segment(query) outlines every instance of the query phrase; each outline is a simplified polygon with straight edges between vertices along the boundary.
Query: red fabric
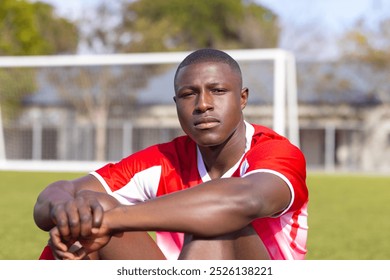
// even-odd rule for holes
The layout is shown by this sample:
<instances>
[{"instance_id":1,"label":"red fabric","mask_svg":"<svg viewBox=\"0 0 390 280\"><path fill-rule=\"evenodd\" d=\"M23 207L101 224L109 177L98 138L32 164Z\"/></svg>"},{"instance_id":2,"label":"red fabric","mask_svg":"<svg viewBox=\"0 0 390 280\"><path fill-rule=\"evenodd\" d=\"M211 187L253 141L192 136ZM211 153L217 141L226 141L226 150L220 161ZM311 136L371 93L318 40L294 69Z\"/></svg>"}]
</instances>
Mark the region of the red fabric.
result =
<instances>
[{"instance_id":1,"label":"red fabric","mask_svg":"<svg viewBox=\"0 0 390 280\"><path fill-rule=\"evenodd\" d=\"M48 245L46 245L43 250L39 258L39 260L55 260L55 259L51 250L50 246Z\"/></svg>"},{"instance_id":2,"label":"red fabric","mask_svg":"<svg viewBox=\"0 0 390 280\"><path fill-rule=\"evenodd\" d=\"M255 172L266 172L274 174L285 181L290 189L292 196L291 204L284 211L273 217L256 219L252 224L270 253L271 259L303 259L306 253L308 189L306 185L306 164L304 156L301 150L290 143L288 139L263 126L247 124L246 135L246 151L240 163L232 169L232 177L242 177ZM190 188L210 179L204 166L202 157L198 158L196 143L187 136L180 136L169 142L152 146L131 155L115 164L109 164L91 173L98 178L110 193L127 204L135 204L178 191ZM161 249L168 259L177 259L182 247L182 239L172 234L180 235L182 233L165 233L157 232L157 242Z\"/></svg>"}]
</instances>

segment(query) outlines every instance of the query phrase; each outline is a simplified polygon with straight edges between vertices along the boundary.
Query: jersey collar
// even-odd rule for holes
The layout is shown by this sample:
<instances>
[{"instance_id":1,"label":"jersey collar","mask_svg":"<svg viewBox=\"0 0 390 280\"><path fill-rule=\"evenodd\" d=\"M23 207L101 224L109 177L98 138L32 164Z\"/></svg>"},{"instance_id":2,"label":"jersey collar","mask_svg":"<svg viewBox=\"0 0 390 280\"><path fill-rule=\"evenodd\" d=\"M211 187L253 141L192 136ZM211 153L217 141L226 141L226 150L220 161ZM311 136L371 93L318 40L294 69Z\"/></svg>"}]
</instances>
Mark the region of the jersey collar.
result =
<instances>
[{"instance_id":1,"label":"jersey collar","mask_svg":"<svg viewBox=\"0 0 390 280\"><path fill-rule=\"evenodd\" d=\"M242 160L242 159L246 152L248 152L251 146L251 143L254 132L254 127L250 124L248 122L244 121L245 125L245 130L246 142L245 151L244 153L234 166L229 169L225 174L223 174L222 178L226 178L231 177L234 172L236 171ZM202 155L198 146L199 145L196 146L197 150L197 163L198 171L203 182L207 182L207 181L211 180L204 163Z\"/></svg>"}]
</instances>

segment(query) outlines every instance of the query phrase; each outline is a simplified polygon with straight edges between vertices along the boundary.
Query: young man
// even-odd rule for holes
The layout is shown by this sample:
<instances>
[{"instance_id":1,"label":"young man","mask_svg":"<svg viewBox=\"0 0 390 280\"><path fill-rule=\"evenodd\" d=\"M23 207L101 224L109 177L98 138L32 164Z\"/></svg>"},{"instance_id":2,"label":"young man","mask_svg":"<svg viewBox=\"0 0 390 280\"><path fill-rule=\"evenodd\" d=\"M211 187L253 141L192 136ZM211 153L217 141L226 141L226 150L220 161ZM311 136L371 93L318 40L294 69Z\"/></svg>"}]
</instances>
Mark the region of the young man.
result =
<instances>
[{"instance_id":1,"label":"young man","mask_svg":"<svg viewBox=\"0 0 390 280\"><path fill-rule=\"evenodd\" d=\"M152 146L129 156L114 164L109 164L81 178L71 181L61 181L52 183L39 195L34 210L35 223L42 229L50 232L50 248L57 259L273 259L304 259L306 253L308 192L306 184L306 165L302 152L285 138L265 127L247 123L242 116L248 100L249 90L242 86L241 70L237 62L224 52L212 49L200 49L188 55L178 67L174 79L175 101L180 124L186 134L167 143ZM157 245L150 237L146 231L157 231Z\"/></svg>"}]
</instances>

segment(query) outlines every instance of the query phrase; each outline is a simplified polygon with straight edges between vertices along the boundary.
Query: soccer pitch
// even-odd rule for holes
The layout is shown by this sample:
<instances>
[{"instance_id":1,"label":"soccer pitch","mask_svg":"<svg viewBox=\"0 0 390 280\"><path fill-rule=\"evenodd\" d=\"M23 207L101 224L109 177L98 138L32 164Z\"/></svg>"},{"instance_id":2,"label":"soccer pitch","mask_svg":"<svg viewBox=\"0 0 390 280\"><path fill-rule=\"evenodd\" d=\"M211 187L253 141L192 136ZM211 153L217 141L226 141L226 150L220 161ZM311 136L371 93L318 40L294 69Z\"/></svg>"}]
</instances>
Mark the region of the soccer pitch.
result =
<instances>
[{"instance_id":1,"label":"soccer pitch","mask_svg":"<svg viewBox=\"0 0 390 280\"><path fill-rule=\"evenodd\" d=\"M309 187L309 213L308 260L371 260L390 259L390 243L387 239L390 231L390 176L379 176L320 174L309 173L307 182ZM78 173L32 172L12 172L0 171L1 192L0 201L0 260L36 260L47 240L48 235L37 228L34 223L32 213L34 204L39 193L46 185L56 180L75 178L83 174Z\"/></svg>"}]
</instances>

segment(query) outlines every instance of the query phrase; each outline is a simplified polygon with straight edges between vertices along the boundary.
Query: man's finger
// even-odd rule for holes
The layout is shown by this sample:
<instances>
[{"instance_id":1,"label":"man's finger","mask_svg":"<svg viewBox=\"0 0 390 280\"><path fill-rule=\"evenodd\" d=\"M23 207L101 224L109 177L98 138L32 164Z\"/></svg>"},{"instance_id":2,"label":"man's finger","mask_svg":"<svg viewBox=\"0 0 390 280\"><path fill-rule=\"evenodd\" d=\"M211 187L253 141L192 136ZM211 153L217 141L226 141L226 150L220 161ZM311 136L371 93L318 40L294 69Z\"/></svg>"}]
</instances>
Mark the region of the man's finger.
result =
<instances>
[{"instance_id":1,"label":"man's finger","mask_svg":"<svg viewBox=\"0 0 390 280\"><path fill-rule=\"evenodd\" d=\"M101 226L103 219L104 212L103 208L100 203L96 200L95 200L91 202L91 209L93 213L93 216L92 227L97 228L98 228Z\"/></svg>"},{"instance_id":2,"label":"man's finger","mask_svg":"<svg viewBox=\"0 0 390 280\"><path fill-rule=\"evenodd\" d=\"M56 250L64 251L64 252L68 250L68 248L66 244L62 241L61 235L57 227L54 227L49 233L50 237L50 241L49 242L50 246L54 248Z\"/></svg>"},{"instance_id":3,"label":"man's finger","mask_svg":"<svg viewBox=\"0 0 390 280\"><path fill-rule=\"evenodd\" d=\"M72 253L73 256L75 260L81 260L85 258L88 254L86 250L85 251L84 247L80 247L80 248L73 252Z\"/></svg>"}]
</instances>

